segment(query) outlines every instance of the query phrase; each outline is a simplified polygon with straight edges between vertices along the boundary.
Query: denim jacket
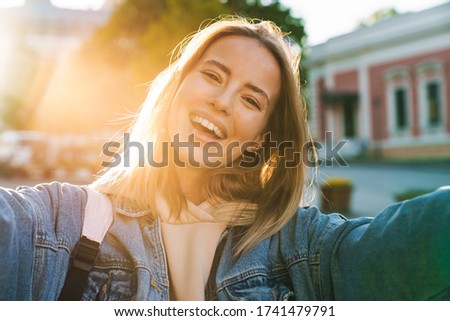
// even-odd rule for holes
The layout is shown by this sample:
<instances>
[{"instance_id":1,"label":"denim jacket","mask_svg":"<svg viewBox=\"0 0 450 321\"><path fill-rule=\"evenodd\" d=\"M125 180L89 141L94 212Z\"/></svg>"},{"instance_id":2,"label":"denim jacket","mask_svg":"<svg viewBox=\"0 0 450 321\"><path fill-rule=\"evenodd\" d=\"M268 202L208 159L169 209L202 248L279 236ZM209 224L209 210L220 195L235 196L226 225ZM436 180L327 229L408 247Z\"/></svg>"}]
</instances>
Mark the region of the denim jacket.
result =
<instances>
[{"instance_id":1,"label":"denim jacket","mask_svg":"<svg viewBox=\"0 0 450 321\"><path fill-rule=\"evenodd\" d=\"M450 300L450 190L446 189L390 206L373 219L363 218L349 220L338 214L323 215L316 207L299 208L295 216L276 234L262 241L240 257L234 259L232 249L239 240L243 227L226 228L218 244L205 292L206 300ZM86 192L83 187L53 182L32 187L21 187L16 190L0 189L0 300L56 300L64 283L72 251L80 237L86 201ZM82 300L169 300L169 284L166 259L161 234L160 222L145 215L122 214L116 213L113 223L101 244L99 255L91 272L82 296Z\"/></svg>"}]
</instances>

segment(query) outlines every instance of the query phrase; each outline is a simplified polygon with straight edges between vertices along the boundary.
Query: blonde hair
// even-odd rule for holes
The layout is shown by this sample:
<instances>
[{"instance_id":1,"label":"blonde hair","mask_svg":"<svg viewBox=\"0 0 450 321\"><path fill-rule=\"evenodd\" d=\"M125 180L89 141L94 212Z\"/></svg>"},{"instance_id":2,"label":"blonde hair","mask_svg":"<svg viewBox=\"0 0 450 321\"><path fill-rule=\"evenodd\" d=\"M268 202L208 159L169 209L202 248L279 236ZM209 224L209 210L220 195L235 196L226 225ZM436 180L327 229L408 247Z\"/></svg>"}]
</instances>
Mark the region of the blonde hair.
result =
<instances>
[{"instance_id":1,"label":"blonde hair","mask_svg":"<svg viewBox=\"0 0 450 321\"><path fill-rule=\"evenodd\" d=\"M301 201L305 179L305 163L297 156L302 155L303 149L309 138L305 107L300 94L299 59L298 49L292 46L280 29L273 22L263 21L251 21L238 17L228 17L213 22L187 38L178 47L178 55L174 56L172 63L152 82L146 99L130 128L130 140L142 143L145 148L150 141L154 147L152 152L154 159L163 160L162 143L170 141L165 129L172 100L185 75L191 70L209 46L219 38L230 35L238 35L255 39L267 48L277 60L281 73L281 88L280 97L269 119L266 130L270 135L270 140L276 142L277 148L261 148L257 152L263 161L257 166L246 168L238 166L244 155L235 160L230 168L211 169L211 175L203 190L203 195L218 206L214 215L227 221L231 225L240 225L246 227L235 251L236 256L241 254L265 238L277 233L294 215ZM157 216L156 203L157 194L163 196L176 216L186 205L186 200L180 189L171 161L173 156L169 148L169 165L164 167L140 166L138 158L132 158L129 166L120 166L108 168L92 185L97 191L110 195L117 201L136 211L148 210L151 215ZM292 148L282 149L281 142L292 142ZM288 166L287 161L296 158L296 166Z\"/></svg>"}]
</instances>

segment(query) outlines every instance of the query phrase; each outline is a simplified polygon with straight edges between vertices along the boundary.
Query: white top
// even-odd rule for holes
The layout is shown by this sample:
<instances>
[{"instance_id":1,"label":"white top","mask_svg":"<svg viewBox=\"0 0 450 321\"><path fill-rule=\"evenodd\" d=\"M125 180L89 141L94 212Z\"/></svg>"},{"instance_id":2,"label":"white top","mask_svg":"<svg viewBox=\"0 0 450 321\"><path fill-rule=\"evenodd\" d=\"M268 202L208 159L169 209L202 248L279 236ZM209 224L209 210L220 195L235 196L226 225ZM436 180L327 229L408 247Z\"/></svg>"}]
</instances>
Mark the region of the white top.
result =
<instances>
[{"instance_id":1,"label":"white top","mask_svg":"<svg viewBox=\"0 0 450 321\"><path fill-rule=\"evenodd\" d=\"M162 234L167 260L170 284L170 300L204 300L204 292L219 239L226 226L224 222L218 222L211 214L214 208L207 201L197 206L188 201L188 209L180 214L179 218L170 217L170 212L166 202L162 198L158 198L158 210L161 220ZM108 197L89 188L85 188L88 195L82 234L92 240L101 242L113 220L113 210L111 202Z\"/></svg>"},{"instance_id":2,"label":"white top","mask_svg":"<svg viewBox=\"0 0 450 321\"><path fill-rule=\"evenodd\" d=\"M87 202L85 208L85 214L82 231L82 235L86 236L89 239L101 243L104 237L113 221L113 209L111 201L107 196L96 191L89 187L86 187L87 197Z\"/></svg>"},{"instance_id":3,"label":"white top","mask_svg":"<svg viewBox=\"0 0 450 321\"><path fill-rule=\"evenodd\" d=\"M179 219L175 219L169 216L169 209L164 200L160 198L158 201L158 209L161 219L162 233L167 259L170 284L169 290L171 300L195 300L199 301L205 299L204 294L205 288L209 275L216 248L220 237L226 227L225 223L218 222L211 214L213 208L207 201L197 206L188 201L188 210L181 213Z\"/></svg>"}]
</instances>

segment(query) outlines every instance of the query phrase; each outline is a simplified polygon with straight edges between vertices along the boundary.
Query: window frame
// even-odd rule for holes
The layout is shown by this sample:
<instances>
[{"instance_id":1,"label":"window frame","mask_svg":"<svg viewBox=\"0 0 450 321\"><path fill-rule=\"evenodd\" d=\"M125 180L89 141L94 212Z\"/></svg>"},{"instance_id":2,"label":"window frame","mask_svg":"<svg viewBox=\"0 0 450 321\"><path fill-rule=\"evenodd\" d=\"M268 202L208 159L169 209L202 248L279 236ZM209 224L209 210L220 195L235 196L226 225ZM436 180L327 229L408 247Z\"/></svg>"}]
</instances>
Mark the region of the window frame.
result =
<instances>
[{"instance_id":1,"label":"window frame","mask_svg":"<svg viewBox=\"0 0 450 321\"><path fill-rule=\"evenodd\" d=\"M412 135L412 87L410 81L410 72L407 67L397 66L385 72L385 85L386 85L388 128L389 137L408 137ZM397 114L396 101L395 97L398 90L405 90L405 98L406 126L400 129L397 125L398 123Z\"/></svg>"},{"instance_id":2,"label":"window frame","mask_svg":"<svg viewBox=\"0 0 450 321\"><path fill-rule=\"evenodd\" d=\"M431 135L443 133L445 130L446 116L446 108L445 104L446 100L446 94L445 90L446 86L444 74L444 65L442 61L438 60L429 60L422 62L416 66L416 70L418 94L420 125L419 123L420 129L422 135ZM435 124L430 124L430 112L428 104L428 94L427 90L430 83L436 83L439 85L440 115L440 121Z\"/></svg>"}]
</instances>

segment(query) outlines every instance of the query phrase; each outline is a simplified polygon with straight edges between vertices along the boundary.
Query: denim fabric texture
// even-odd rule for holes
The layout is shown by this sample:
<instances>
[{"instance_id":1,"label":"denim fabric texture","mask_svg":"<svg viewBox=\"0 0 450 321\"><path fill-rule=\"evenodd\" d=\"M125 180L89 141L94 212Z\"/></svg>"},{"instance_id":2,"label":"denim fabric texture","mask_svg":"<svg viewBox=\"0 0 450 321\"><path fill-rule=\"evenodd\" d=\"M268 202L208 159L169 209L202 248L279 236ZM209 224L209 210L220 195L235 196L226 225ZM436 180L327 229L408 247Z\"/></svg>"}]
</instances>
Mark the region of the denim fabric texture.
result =
<instances>
[{"instance_id":1,"label":"denim fabric texture","mask_svg":"<svg viewBox=\"0 0 450 321\"><path fill-rule=\"evenodd\" d=\"M339 214L322 214L316 207L299 208L292 220L279 232L258 244L239 258L233 258L232 251L242 232L243 227L226 228L217 247L205 294L206 300L446 300L450 300L450 190L446 189L390 206L374 218L347 219ZM21 187L16 190L0 188L0 300L56 300L63 286L72 251L80 237L87 195L83 187L53 182L32 187ZM146 215L122 214L116 213L112 225L101 244L99 255L89 277L81 300L169 300L169 284L165 253L162 241L160 222L151 220Z\"/></svg>"}]
</instances>

